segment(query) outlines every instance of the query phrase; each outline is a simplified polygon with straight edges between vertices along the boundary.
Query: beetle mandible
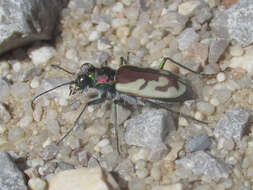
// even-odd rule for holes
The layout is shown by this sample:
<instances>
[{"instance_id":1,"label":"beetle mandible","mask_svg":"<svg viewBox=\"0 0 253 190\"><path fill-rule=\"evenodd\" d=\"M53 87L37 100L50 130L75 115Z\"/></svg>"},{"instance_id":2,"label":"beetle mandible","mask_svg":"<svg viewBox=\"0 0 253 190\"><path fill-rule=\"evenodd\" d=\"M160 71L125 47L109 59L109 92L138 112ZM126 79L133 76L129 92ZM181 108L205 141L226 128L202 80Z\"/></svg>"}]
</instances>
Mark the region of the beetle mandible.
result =
<instances>
[{"instance_id":1,"label":"beetle mandible","mask_svg":"<svg viewBox=\"0 0 253 190\"><path fill-rule=\"evenodd\" d=\"M205 122L195 119L190 116L176 112L163 105L165 102L165 104L177 102L183 102L187 100L194 99L194 95L193 91L186 81L177 75L169 71L162 70L167 60L193 73L203 75L215 75L213 74L204 74L196 72L168 57L164 57L160 65L160 70L157 70L149 68L144 68L128 65L126 60L122 57L120 59L120 68L116 70L106 66L98 68L89 63L85 63L81 66L80 71L76 74L65 69L57 65L51 65L72 75L76 75L75 79L69 82L61 84L42 93L34 97L31 104L33 108L36 99L45 94L58 88L66 85L70 85L70 95L76 94L78 92L85 92L90 88L95 88L98 92L98 96L88 101L76 119L73 127L56 143L58 144L73 130L82 115L88 106L103 103L107 98L113 99L113 102L117 104L123 101L132 104L136 104L140 101L142 104L149 103L158 106L196 121L206 124ZM117 121L113 124L117 126ZM117 127L115 126L116 130L117 132Z\"/></svg>"}]
</instances>

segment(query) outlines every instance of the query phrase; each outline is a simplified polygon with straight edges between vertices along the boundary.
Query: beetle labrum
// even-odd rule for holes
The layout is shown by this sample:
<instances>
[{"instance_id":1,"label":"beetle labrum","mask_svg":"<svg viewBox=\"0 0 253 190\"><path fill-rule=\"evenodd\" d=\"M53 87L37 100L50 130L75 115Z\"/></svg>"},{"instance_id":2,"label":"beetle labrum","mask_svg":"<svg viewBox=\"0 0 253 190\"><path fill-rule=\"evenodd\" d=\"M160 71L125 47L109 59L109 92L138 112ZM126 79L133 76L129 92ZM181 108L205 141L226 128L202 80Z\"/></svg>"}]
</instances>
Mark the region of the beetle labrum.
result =
<instances>
[{"instance_id":1,"label":"beetle labrum","mask_svg":"<svg viewBox=\"0 0 253 190\"><path fill-rule=\"evenodd\" d=\"M36 99L45 94L58 88L66 85L70 85L70 95L76 94L78 92L85 92L90 88L95 88L98 92L98 96L88 101L75 121L73 127L56 143L58 144L71 132L88 106L103 103L106 99L111 98L115 104L123 102L126 102L130 104L136 104L140 102L143 104L148 103L171 111L165 104L177 102L183 102L187 100L194 99L194 94L191 88L187 83L187 82L177 75L169 71L162 70L166 61L169 60L173 63L196 74L201 74L194 71L167 57L164 57L160 65L160 70L157 70L149 68L144 68L128 65L126 60L122 57L121 58L120 68L117 71L106 66L98 68L89 63L85 63L81 66L80 71L76 74L56 65L52 65L72 75L76 75L75 79L69 82L61 84L42 93L34 97L32 101L32 107L34 107L34 103ZM182 116L202 123L206 123L195 119L190 116L173 111L175 113L182 115ZM117 132L117 122L114 122L115 128ZM115 112L115 118L117 118L116 111ZM118 138L117 133L116 136Z\"/></svg>"}]
</instances>

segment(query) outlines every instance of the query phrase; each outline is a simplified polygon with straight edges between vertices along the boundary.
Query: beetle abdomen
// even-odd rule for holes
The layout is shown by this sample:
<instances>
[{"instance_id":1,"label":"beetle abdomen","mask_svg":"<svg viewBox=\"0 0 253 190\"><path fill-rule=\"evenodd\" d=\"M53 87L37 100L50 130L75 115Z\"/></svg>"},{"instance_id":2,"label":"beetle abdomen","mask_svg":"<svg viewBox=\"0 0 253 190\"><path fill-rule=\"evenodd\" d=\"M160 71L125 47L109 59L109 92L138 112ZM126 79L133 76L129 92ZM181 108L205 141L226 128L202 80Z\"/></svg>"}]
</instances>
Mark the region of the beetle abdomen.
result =
<instances>
[{"instance_id":1,"label":"beetle abdomen","mask_svg":"<svg viewBox=\"0 0 253 190\"><path fill-rule=\"evenodd\" d=\"M180 78L175 75L169 72L147 68L140 68L132 66L123 66L117 71L116 76L116 85L115 87L117 91L129 94L146 98L167 99L172 99L177 98L184 95L187 91L187 87L185 84L178 80Z\"/></svg>"}]
</instances>

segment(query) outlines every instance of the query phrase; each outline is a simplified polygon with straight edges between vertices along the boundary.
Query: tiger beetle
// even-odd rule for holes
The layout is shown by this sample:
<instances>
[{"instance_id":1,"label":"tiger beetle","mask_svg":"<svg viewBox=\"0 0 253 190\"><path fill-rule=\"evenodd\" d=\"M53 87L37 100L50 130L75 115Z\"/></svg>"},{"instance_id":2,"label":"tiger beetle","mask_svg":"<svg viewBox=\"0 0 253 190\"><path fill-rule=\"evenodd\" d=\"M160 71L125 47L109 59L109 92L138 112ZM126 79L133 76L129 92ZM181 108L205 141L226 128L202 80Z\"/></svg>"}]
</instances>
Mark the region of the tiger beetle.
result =
<instances>
[{"instance_id":1,"label":"tiger beetle","mask_svg":"<svg viewBox=\"0 0 253 190\"><path fill-rule=\"evenodd\" d=\"M206 75L210 76L210 74L205 74L194 71L168 57L164 57L160 65L160 70L157 70L149 68L142 68L126 64L129 61L121 57L120 60L120 68L117 70L105 66L98 68L89 63L85 63L81 66L80 71L76 74L65 69L57 65L51 65L54 67L76 77L75 79L69 82L61 84L42 93L34 97L32 101L32 107L34 107L34 103L36 99L45 94L58 88L66 85L70 85L70 95L76 94L77 92L84 93L90 88L95 88L98 92L98 96L88 101L76 119L72 128L64 135L61 138L57 143L58 144L64 140L71 132L74 129L80 118L88 106L102 103L108 98L113 100L114 104L114 123L117 142L117 151L119 152L117 125L118 125L117 120L116 104L123 102L136 105L138 102L142 102L142 105L146 103L162 108L166 109L169 111L204 124L208 124L206 122L200 121L192 117L170 109L166 104L178 102L180 103L194 98L194 94L191 88L184 79L169 71L163 70L165 64L167 60L195 74Z\"/></svg>"}]
</instances>

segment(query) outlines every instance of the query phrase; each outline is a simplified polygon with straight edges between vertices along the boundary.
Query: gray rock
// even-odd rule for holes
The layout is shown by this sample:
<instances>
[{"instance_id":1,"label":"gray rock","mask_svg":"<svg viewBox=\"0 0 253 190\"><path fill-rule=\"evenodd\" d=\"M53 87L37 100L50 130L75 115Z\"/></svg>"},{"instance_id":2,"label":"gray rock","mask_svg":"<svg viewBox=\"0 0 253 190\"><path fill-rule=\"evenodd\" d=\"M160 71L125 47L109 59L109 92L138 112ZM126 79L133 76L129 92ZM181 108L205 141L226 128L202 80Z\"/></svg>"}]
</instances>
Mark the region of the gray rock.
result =
<instances>
[{"instance_id":1,"label":"gray rock","mask_svg":"<svg viewBox=\"0 0 253 190\"><path fill-rule=\"evenodd\" d=\"M133 163L129 160L125 160L127 161L120 162L119 165L113 170L116 171L120 176L120 177L126 180L130 178L134 171L134 167Z\"/></svg>"},{"instance_id":2,"label":"gray rock","mask_svg":"<svg viewBox=\"0 0 253 190\"><path fill-rule=\"evenodd\" d=\"M209 21L213 16L211 9L207 6L205 7L203 7L197 10L194 17L192 17L201 24L202 24Z\"/></svg>"},{"instance_id":3,"label":"gray rock","mask_svg":"<svg viewBox=\"0 0 253 190\"><path fill-rule=\"evenodd\" d=\"M41 176L45 176L51 174L53 174L57 166L57 162L53 161L51 162L49 162L44 165L40 167L39 167L38 171Z\"/></svg>"},{"instance_id":4,"label":"gray rock","mask_svg":"<svg viewBox=\"0 0 253 190\"><path fill-rule=\"evenodd\" d=\"M196 151L203 150L207 149L211 144L211 140L210 140L208 135L206 134L200 134L198 135L189 137L186 142L185 147L186 151L188 152L192 152Z\"/></svg>"},{"instance_id":5,"label":"gray rock","mask_svg":"<svg viewBox=\"0 0 253 190\"><path fill-rule=\"evenodd\" d=\"M74 166L71 164L64 162L63 163L62 161L58 163L58 166L61 171L66 170L74 169Z\"/></svg>"},{"instance_id":6,"label":"gray rock","mask_svg":"<svg viewBox=\"0 0 253 190\"><path fill-rule=\"evenodd\" d=\"M68 7L74 9L80 8L84 10L85 10L85 12L91 13L93 8L94 8L95 4L96 4L95 0L77 0L73 1L70 1Z\"/></svg>"},{"instance_id":7,"label":"gray rock","mask_svg":"<svg viewBox=\"0 0 253 190\"><path fill-rule=\"evenodd\" d=\"M67 0L57 0L53 1L49 0L29 0L31 1L23 0L17 0L13 1L5 0L0 0L0 8L1 12L0 17L0 55L10 50L27 44L37 40L50 40L61 9L67 4Z\"/></svg>"},{"instance_id":8,"label":"gray rock","mask_svg":"<svg viewBox=\"0 0 253 190\"><path fill-rule=\"evenodd\" d=\"M228 31L231 39L235 40L244 47L247 46L253 42L253 18L252 20L253 14L253 1L247 0L239 0L238 2L229 8L226 12L228 16Z\"/></svg>"},{"instance_id":9,"label":"gray rock","mask_svg":"<svg viewBox=\"0 0 253 190\"><path fill-rule=\"evenodd\" d=\"M10 119L11 118L10 114L6 108L3 104L0 104L0 123L7 123Z\"/></svg>"},{"instance_id":10,"label":"gray rock","mask_svg":"<svg viewBox=\"0 0 253 190\"><path fill-rule=\"evenodd\" d=\"M192 153L181 159L176 161L176 164L182 165L185 169L190 170L195 176L200 177L204 181L209 181L207 182L214 181L218 181L222 178L228 178L229 174L232 172L232 168L227 164L223 162L218 160L212 156L208 154L203 151L199 151Z\"/></svg>"},{"instance_id":11,"label":"gray rock","mask_svg":"<svg viewBox=\"0 0 253 190\"><path fill-rule=\"evenodd\" d=\"M130 115L131 115L131 111L128 109L127 109L124 107L118 104L116 105L117 107L116 106L117 112L117 119L118 125L122 124L125 120L127 120ZM114 114L111 114L111 122L114 123Z\"/></svg>"},{"instance_id":12,"label":"gray rock","mask_svg":"<svg viewBox=\"0 0 253 190\"><path fill-rule=\"evenodd\" d=\"M185 29L177 38L179 48L178 46L178 48L182 51L186 50L191 44L191 43L196 42L200 41L199 40L199 36L195 31L193 28L189 28Z\"/></svg>"},{"instance_id":13,"label":"gray rock","mask_svg":"<svg viewBox=\"0 0 253 190\"><path fill-rule=\"evenodd\" d=\"M18 168L12 160L8 153L6 152L0 152L0 163L1 167L0 176L1 181L0 185L0 189L3 190L27 190L27 188L24 175L23 174Z\"/></svg>"},{"instance_id":14,"label":"gray rock","mask_svg":"<svg viewBox=\"0 0 253 190\"><path fill-rule=\"evenodd\" d=\"M40 154L44 161L45 160L50 160L54 158L57 154L59 150L59 147L55 144L49 144L51 145L47 145L41 153L42 154Z\"/></svg>"},{"instance_id":15,"label":"gray rock","mask_svg":"<svg viewBox=\"0 0 253 190\"><path fill-rule=\"evenodd\" d=\"M214 34L217 36L226 40L234 40L240 44L245 47L252 43L253 39L253 20L251 19L253 16L253 1L245 0L239 0L238 2L225 11L221 13L217 14L217 16L215 17L210 25Z\"/></svg>"},{"instance_id":16,"label":"gray rock","mask_svg":"<svg viewBox=\"0 0 253 190\"><path fill-rule=\"evenodd\" d=\"M226 113L218 122L215 129L214 134L217 138L223 137L226 139L232 139L236 142L239 143L246 129L250 114L249 112L238 107L232 107L234 108L230 108Z\"/></svg>"},{"instance_id":17,"label":"gray rock","mask_svg":"<svg viewBox=\"0 0 253 190\"><path fill-rule=\"evenodd\" d=\"M229 43L229 40L228 40L224 38L213 38L210 43L209 50L208 61L210 64L214 64L217 63L217 62L221 56L223 54Z\"/></svg>"},{"instance_id":18,"label":"gray rock","mask_svg":"<svg viewBox=\"0 0 253 190\"><path fill-rule=\"evenodd\" d=\"M4 79L0 77L0 102L3 102L7 100L10 93L10 88L8 83Z\"/></svg>"},{"instance_id":19,"label":"gray rock","mask_svg":"<svg viewBox=\"0 0 253 190\"><path fill-rule=\"evenodd\" d=\"M176 12L172 11L166 14L162 15L159 19L159 24L158 24L160 28L164 28L170 32L175 35L180 34L180 32L184 29L186 24L188 20L188 17L180 14Z\"/></svg>"},{"instance_id":20,"label":"gray rock","mask_svg":"<svg viewBox=\"0 0 253 190\"><path fill-rule=\"evenodd\" d=\"M137 116L136 116L125 122L126 131L125 134L125 140L128 145L132 145L144 147L148 148L152 150L155 150L162 145L163 145L163 140L164 140L170 131L175 130L175 126L174 121L170 113L164 110L151 110L143 113Z\"/></svg>"}]
</instances>

